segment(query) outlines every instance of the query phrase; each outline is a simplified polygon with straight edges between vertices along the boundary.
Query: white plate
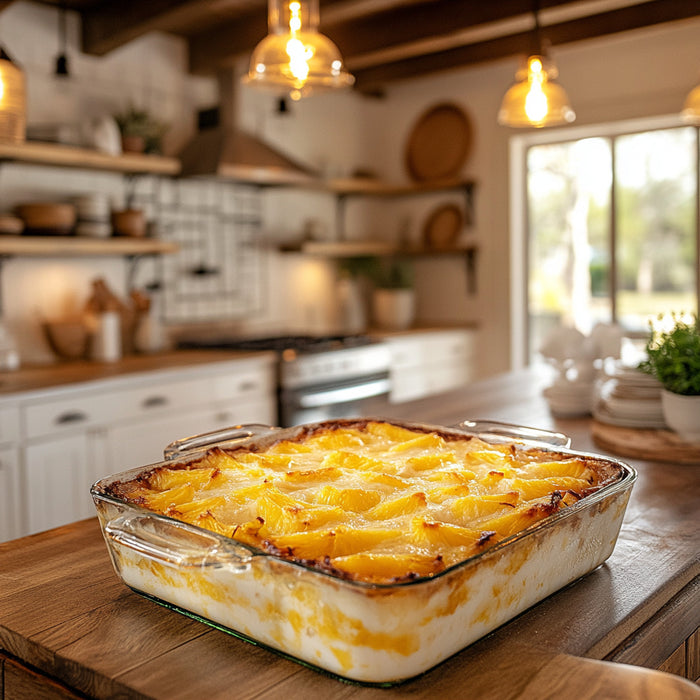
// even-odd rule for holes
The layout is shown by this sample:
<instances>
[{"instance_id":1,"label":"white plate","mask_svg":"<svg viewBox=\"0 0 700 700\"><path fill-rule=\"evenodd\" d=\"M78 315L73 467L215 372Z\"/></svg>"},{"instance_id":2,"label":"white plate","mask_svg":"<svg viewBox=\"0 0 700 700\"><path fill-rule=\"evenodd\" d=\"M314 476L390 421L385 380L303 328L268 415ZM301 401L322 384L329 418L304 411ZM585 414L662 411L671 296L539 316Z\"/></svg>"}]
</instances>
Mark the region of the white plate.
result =
<instances>
[{"instance_id":1,"label":"white plate","mask_svg":"<svg viewBox=\"0 0 700 700\"><path fill-rule=\"evenodd\" d=\"M609 397L601 401L601 405L603 405L609 413L620 417L662 419L663 413L660 401L633 401Z\"/></svg>"},{"instance_id":2,"label":"white plate","mask_svg":"<svg viewBox=\"0 0 700 700\"><path fill-rule=\"evenodd\" d=\"M604 405L599 404L593 408L593 417L600 422L621 427L660 429L666 429L667 427L664 421L646 418L645 419L637 418L621 417L610 413Z\"/></svg>"}]
</instances>

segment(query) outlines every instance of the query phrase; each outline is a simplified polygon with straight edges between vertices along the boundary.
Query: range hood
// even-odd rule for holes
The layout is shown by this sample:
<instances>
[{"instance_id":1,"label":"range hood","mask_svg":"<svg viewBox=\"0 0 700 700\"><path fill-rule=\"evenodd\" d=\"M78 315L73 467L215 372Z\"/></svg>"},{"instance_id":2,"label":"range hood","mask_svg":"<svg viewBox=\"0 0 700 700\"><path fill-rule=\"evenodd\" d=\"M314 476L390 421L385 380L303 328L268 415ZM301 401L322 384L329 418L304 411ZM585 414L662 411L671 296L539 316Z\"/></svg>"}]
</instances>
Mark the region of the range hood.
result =
<instances>
[{"instance_id":1,"label":"range hood","mask_svg":"<svg viewBox=\"0 0 700 700\"><path fill-rule=\"evenodd\" d=\"M198 131L179 155L182 166L181 174L187 176L208 175L262 184L281 184L308 183L318 175L310 169L296 162L291 158L237 127L235 97L237 79L231 69L222 69L218 74L220 104L217 108L200 113Z\"/></svg>"}]
</instances>

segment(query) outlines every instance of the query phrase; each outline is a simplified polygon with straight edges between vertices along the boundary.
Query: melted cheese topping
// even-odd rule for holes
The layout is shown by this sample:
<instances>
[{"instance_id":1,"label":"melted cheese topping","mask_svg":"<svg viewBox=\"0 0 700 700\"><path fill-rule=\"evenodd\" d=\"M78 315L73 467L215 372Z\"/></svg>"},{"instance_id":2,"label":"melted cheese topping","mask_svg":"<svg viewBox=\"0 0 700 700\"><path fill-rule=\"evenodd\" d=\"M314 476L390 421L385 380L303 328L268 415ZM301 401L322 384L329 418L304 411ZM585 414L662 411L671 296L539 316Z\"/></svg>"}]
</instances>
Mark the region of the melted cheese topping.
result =
<instances>
[{"instance_id":1,"label":"melted cheese topping","mask_svg":"<svg viewBox=\"0 0 700 700\"><path fill-rule=\"evenodd\" d=\"M114 486L115 495L159 513L212 530L283 558L296 560L344 578L374 583L389 583L434 575L582 498L599 487L605 478L596 470L594 460L487 442L472 437L405 428L391 423L374 421L338 421L304 432L295 440L281 440L263 451L213 449L197 461L158 467L134 480Z\"/></svg>"}]
</instances>

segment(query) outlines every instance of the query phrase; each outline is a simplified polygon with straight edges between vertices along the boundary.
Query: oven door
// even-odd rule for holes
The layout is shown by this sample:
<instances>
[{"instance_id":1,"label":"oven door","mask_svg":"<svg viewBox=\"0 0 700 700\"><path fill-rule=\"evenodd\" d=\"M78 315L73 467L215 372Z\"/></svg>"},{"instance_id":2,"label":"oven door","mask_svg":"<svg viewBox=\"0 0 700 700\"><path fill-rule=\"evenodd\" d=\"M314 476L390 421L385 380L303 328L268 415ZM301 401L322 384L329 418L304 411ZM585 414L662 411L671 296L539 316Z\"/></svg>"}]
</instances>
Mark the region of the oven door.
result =
<instances>
[{"instance_id":1,"label":"oven door","mask_svg":"<svg viewBox=\"0 0 700 700\"><path fill-rule=\"evenodd\" d=\"M337 418L369 416L384 416L389 406L390 379L387 371L340 382L325 383L292 389L282 389L280 396L280 419L282 428L305 423Z\"/></svg>"}]
</instances>

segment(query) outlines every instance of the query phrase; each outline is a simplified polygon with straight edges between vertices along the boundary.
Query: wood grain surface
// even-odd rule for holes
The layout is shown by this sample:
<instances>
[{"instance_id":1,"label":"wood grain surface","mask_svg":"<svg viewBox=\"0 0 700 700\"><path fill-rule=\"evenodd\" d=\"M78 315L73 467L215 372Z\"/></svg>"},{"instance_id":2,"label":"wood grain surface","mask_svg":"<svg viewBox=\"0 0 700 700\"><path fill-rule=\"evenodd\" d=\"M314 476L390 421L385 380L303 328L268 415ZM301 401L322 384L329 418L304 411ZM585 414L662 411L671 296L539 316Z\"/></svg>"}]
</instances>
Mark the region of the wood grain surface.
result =
<instances>
[{"instance_id":1,"label":"wood grain surface","mask_svg":"<svg viewBox=\"0 0 700 700\"><path fill-rule=\"evenodd\" d=\"M12 697L18 687L31 687L45 675L54 697L70 697L69 691L93 697L154 698L371 698L550 698L564 694L573 698L698 698L699 687L675 675L601 660L635 646L643 663L656 662L654 644L660 645L658 654L669 656L699 625L698 577L700 573L697 510L700 493L698 470L686 466L637 460L632 462L639 472L616 549L605 564L416 679L387 690L346 684L164 608L128 590L115 575L95 518L0 545L0 661L4 669L4 698ZM590 420L554 420L540 395L540 376L529 372L484 381L439 398L399 405L393 410L395 417L451 424L465 418L492 418L570 433L574 449L591 449Z\"/></svg>"},{"instance_id":2,"label":"wood grain surface","mask_svg":"<svg viewBox=\"0 0 700 700\"><path fill-rule=\"evenodd\" d=\"M693 444L683 441L677 434L670 430L652 429L641 429L609 425L593 419L591 426L593 440L597 446L623 456L660 461L670 461L681 464L700 465L700 443Z\"/></svg>"}]
</instances>

